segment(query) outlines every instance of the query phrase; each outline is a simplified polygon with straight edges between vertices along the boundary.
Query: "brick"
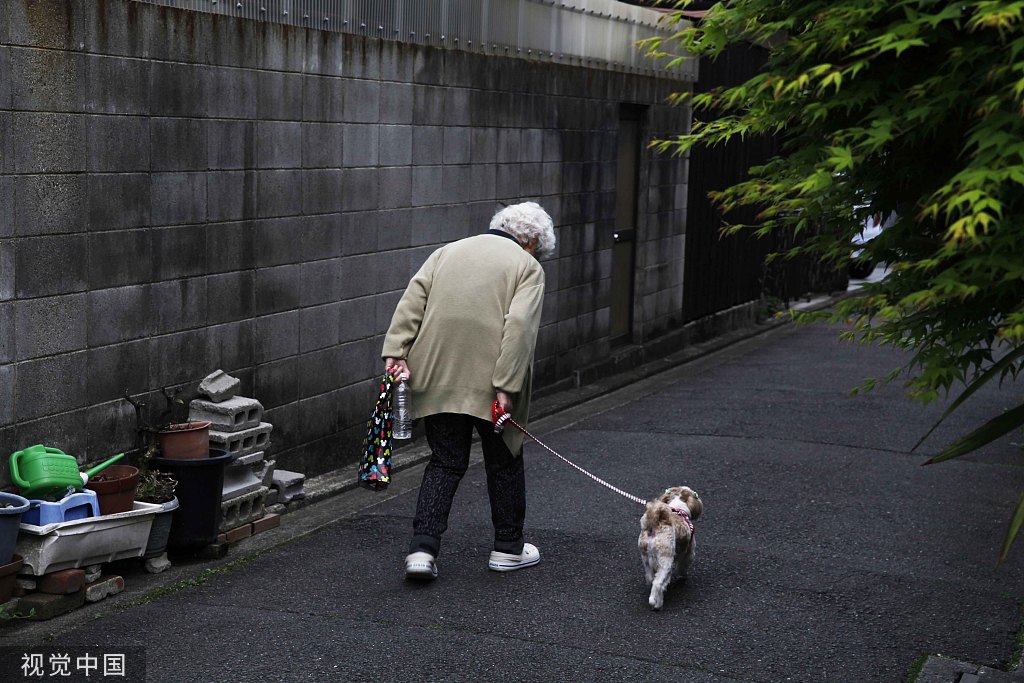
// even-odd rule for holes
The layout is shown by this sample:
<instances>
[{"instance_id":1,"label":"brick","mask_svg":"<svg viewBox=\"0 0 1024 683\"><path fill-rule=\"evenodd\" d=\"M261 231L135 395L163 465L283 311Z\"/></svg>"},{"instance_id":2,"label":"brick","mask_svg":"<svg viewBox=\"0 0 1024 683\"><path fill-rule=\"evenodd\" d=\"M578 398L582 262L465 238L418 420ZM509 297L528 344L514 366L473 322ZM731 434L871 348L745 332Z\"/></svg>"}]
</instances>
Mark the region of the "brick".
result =
<instances>
[{"instance_id":1,"label":"brick","mask_svg":"<svg viewBox=\"0 0 1024 683\"><path fill-rule=\"evenodd\" d=\"M244 524L244 525L231 529L225 532L224 536L227 543L235 543L251 536L252 534L252 528L251 524Z\"/></svg>"},{"instance_id":2,"label":"brick","mask_svg":"<svg viewBox=\"0 0 1024 683\"><path fill-rule=\"evenodd\" d=\"M39 592L33 593L19 599L13 613L19 617L35 621L45 621L61 615L83 606L85 602L85 590L80 590L75 593L67 595L55 595Z\"/></svg>"},{"instance_id":3,"label":"brick","mask_svg":"<svg viewBox=\"0 0 1024 683\"><path fill-rule=\"evenodd\" d=\"M86 573L84 569L77 568L48 573L38 578L37 590L41 592L56 595L66 595L78 592L84 587Z\"/></svg>"},{"instance_id":4,"label":"brick","mask_svg":"<svg viewBox=\"0 0 1024 683\"><path fill-rule=\"evenodd\" d=\"M281 515L270 513L260 519L252 522L253 532L255 534L277 528L281 525Z\"/></svg>"},{"instance_id":5,"label":"brick","mask_svg":"<svg viewBox=\"0 0 1024 683\"><path fill-rule=\"evenodd\" d=\"M84 589L86 602L93 603L122 592L124 590L125 584L123 577L115 575L102 577L94 582L86 584Z\"/></svg>"}]
</instances>

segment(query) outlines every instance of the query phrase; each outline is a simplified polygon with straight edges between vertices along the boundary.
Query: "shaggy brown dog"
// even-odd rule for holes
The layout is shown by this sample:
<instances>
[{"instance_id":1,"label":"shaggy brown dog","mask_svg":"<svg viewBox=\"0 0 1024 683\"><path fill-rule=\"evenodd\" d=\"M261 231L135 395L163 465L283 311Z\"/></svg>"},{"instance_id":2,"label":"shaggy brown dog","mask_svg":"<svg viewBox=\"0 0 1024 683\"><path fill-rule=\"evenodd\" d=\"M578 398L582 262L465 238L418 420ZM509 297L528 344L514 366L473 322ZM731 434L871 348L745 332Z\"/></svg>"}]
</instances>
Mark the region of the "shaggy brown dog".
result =
<instances>
[{"instance_id":1,"label":"shaggy brown dog","mask_svg":"<svg viewBox=\"0 0 1024 683\"><path fill-rule=\"evenodd\" d=\"M641 530L638 541L647 582L652 586L648 604L658 611L663 605L665 591L671 582L685 577L695 554L695 542L693 522L699 518L703 510L703 504L698 494L687 486L668 488L662 495L647 503L646 510L641 519Z\"/></svg>"}]
</instances>

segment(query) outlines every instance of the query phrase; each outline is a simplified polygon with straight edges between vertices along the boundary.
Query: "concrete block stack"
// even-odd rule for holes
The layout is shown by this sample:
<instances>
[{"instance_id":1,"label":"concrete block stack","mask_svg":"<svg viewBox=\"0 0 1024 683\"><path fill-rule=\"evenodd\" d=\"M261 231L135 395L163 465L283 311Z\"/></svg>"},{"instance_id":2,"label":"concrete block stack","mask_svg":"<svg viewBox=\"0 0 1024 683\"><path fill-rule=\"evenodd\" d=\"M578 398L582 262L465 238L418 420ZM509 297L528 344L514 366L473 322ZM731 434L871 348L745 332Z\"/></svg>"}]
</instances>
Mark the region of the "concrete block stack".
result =
<instances>
[{"instance_id":1,"label":"concrete block stack","mask_svg":"<svg viewBox=\"0 0 1024 683\"><path fill-rule=\"evenodd\" d=\"M240 381L218 370L203 380L199 391L207 396L190 402L189 419L193 421L207 421L211 423L209 436L211 448L226 451L235 457L225 469L222 502L222 520L220 531L224 533L249 525L266 514L265 506L275 468L275 461L265 457L273 425L262 421L264 409L259 400L237 395Z\"/></svg>"}]
</instances>

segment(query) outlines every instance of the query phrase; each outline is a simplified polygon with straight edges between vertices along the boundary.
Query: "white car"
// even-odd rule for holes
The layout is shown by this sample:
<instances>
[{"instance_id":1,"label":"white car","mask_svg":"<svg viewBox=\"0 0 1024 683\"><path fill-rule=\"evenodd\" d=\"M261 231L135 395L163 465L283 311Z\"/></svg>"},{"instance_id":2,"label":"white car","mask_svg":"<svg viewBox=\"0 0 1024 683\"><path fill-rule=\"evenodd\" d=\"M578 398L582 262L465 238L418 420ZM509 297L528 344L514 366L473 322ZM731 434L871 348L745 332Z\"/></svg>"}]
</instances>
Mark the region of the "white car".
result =
<instances>
[{"instance_id":1,"label":"white car","mask_svg":"<svg viewBox=\"0 0 1024 683\"><path fill-rule=\"evenodd\" d=\"M850 241L853 247L851 254L852 259L849 265L849 277L857 279L867 278L874 270L876 264L871 258L862 258L863 246L878 236L885 229L892 226L896 221L896 215L893 211L888 217L883 220L882 214L878 213L866 217L862 230Z\"/></svg>"}]
</instances>

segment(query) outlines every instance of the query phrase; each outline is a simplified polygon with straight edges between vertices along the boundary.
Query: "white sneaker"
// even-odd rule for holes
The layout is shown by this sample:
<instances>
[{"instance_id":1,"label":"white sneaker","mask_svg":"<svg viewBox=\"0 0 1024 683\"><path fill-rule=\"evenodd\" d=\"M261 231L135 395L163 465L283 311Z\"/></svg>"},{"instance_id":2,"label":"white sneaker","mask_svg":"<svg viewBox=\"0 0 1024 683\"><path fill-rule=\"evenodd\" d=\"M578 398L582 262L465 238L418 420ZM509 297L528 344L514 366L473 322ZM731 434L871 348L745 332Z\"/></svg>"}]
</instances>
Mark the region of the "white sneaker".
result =
<instances>
[{"instance_id":1,"label":"white sneaker","mask_svg":"<svg viewBox=\"0 0 1024 683\"><path fill-rule=\"evenodd\" d=\"M489 558L488 566L490 570L503 572L512 571L538 564L540 560L540 553L536 546L529 543L525 543L522 553L518 555L514 554L492 551Z\"/></svg>"},{"instance_id":2,"label":"white sneaker","mask_svg":"<svg viewBox=\"0 0 1024 683\"><path fill-rule=\"evenodd\" d=\"M437 578L438 572L434 556L426 552L421 551L409 554L406 559L406 578L409 579L430 581Z\"/></svg>"}]
</instances>

